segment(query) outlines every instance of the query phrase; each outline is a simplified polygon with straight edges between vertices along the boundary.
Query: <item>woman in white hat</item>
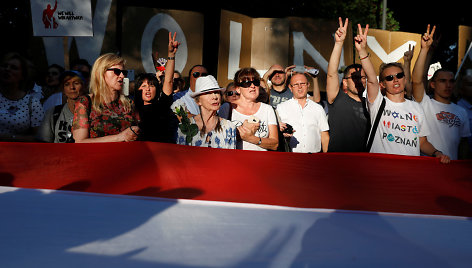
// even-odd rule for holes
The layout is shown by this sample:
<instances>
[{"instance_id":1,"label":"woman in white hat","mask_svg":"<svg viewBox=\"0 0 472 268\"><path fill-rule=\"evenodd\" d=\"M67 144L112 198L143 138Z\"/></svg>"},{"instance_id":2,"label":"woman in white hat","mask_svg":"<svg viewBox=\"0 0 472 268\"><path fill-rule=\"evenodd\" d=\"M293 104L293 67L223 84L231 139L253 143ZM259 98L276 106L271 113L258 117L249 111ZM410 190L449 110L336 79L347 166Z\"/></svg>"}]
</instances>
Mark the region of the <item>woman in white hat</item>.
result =
<instances>
[{"instance_id":1,"label":"woman in white hat","mask_svg":"<svg viewBox=\"0 0 472 268\"><path fill-rule=\"evenodd\" d=\"M198 105L200 110L200 114L189 118L186 115L186 111L182 110L177 107L177 112L180 122L177 132L177 144L216 148L232 149L236 149L236 126L230 121L218 116L217 112L221 105L223 88L219 86L216 80L212 75L200 77L196 80L195 91L191 95L195 100Z\"/></svg>"}]
</instances>

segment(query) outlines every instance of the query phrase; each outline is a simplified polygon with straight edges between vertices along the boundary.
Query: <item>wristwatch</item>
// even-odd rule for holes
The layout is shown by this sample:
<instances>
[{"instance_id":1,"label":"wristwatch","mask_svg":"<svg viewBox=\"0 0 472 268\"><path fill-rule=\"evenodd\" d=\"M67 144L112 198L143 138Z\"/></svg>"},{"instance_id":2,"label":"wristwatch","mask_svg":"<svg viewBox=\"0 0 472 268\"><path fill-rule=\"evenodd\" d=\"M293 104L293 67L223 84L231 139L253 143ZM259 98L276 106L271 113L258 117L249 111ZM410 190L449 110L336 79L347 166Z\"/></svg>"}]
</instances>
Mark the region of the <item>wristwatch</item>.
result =
<instances>
[{"instance_id":1,"label":"wristwatch","mask_svg":"<svg viewBox=\"0 0 472 268\"><path fill-rule=\"evenodd\" d=\"M262 142L261 136L260 138L259 136L259 140L257 144L258 145L260 145Z\"/></svg>"}]
</instances>

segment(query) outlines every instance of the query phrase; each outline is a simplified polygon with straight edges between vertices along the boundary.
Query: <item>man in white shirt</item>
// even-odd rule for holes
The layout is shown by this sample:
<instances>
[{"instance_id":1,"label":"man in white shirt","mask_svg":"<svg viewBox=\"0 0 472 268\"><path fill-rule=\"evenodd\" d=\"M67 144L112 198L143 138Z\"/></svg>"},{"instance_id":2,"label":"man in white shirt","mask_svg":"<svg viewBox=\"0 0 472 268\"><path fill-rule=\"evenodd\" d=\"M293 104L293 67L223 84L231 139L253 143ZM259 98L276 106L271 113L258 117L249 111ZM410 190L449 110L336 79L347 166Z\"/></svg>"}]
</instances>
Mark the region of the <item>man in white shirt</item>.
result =
<instances>
[{"instance_id":1,"label":"man in white shirt","mask_svg":"<svg viewBox=\"0 0 472 268\"><path fill-rule=\"evenodd\" d=\"M294 132L290 139L289 146L293 152L316 153L321 151L326 152L328 147L329 139L329 128L325 112L322 106L307 98L307 92L309 85L307 77L304 74L298 73L293 75L290 81L289 88L293 94L293 98L279 104L276 109L282 123L281 130L285 129L285 124L290 124L293 128Z\"/></svg>"},{"instance_id":2,"label":"man in white shirt","mask_svg":"<svg viewBox=\"0 0 472 268\"><path fill-rule=\"evenodd\" d=\"M425 85L424 81L426 60L429 49L432 44L433 40L432 36L424 35L421 41L421 49L414 68L412 76L414 100L422 106L425 114L425 118L430 129L430 133L427 137L429 142L436 148L445 154L450 156L451 160L456 160L460 158L465 158L468 150L467 139L471 134L469 126L469 120L465 109L451 102L451 98L454 86L454 74L444 69L440 69L436 71L430 80L430 87L434 93L432 98L425 94Z\"/></svg>"}]
</instances>

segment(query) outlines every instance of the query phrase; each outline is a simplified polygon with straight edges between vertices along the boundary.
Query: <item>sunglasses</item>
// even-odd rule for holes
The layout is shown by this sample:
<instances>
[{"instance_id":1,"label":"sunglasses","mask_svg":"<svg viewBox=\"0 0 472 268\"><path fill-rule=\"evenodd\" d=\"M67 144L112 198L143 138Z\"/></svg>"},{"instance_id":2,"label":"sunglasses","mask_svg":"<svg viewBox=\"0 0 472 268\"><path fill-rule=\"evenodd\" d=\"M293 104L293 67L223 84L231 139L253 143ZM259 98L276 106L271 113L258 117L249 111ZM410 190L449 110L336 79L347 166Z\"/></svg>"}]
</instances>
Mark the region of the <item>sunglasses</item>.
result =
<instances>
[{"instance_id":1,"label":"sunglasses","mask_svg":"<svg viewBox=\"0 0 472 268\"><path fill-rule=\"evenodd\" d=\"M398 78L396 79L400 79L404 77L405 77L405 73L403 72L399 72L401 73L398 73L394 75L389 75L384 77L384 80L389 81L393 81L394 77Z\"/></svg>"},{"instance_id":2,"label":"sunglasses","mask_svg":"<svg viewBox=\"0 0 472 268\"><path fill-rule=\"evenodd\" d=\"M113 71L115 75L119 76L122 72L124 76L127 76L128 72L128 70L124 70L117 68L110 68L106 70L109 71Z\"/></svg>"},{"instance_id":3,"label":"sunglasses","mask_svg":"<svg viewBox=\"0 0 472 268\"><path fill-rule=\"evenodd\" d=\"M208 73L206 73L195 72L191 74L193 75L192 76L195 78L197 78L201 76L203 77L208 76Z\"/></svg>"},{"instance_id":4,"label":"sunglasses","mask_svg":"<svg viewBox=\"0 0 472 268\"><path fill-rule=\"evenodd\" d=\"M240 94L236 91L228 91L224 93L226 94L225 95L229 97L235 95L235 96L239 96Z\"/></svg>"},{"instance_id":5,"label":"sunglasses","mask_svg":"<svg viewBox=\"0 0 472 268\"><path fill-rule=\"evenodd\" d=\"M285 74L285 72L281 70L275 70L277 71L273 71L271 75L269 76L269 80L270 80L277 74Z\"/></svg>"},{"instance_id":6,"label":"sunglasses","mask_svg":"<svg viewBox=\"0 0 472 268\"><path fill-rule=\"evenodd\" d=\"M254 84L254 86L260 86L260 80L256 80L258 79L254 80L246 80L242 82L240 82L240 85L243 87L247 88L251 86L251 84Z\"/></svg>"}]
</instances>

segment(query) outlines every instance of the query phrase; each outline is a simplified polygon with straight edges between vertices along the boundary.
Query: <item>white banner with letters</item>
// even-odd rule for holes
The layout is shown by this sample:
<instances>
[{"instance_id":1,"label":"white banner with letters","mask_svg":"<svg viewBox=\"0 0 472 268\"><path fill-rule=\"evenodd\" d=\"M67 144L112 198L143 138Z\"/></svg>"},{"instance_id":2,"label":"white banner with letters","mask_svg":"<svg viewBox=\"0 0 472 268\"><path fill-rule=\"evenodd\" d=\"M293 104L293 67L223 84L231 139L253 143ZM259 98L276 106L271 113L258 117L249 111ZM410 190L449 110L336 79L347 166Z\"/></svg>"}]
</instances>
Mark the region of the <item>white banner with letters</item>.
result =
<instances>
[{"instance_id":1,"label":"white banner with letters","mask_svg":"<svg viewBox=\"0 0 472 268\"><path fill-rule=\"evenodd\" d=\"M33 30L34 36L93 36L93 30L91 6L91 0L31 0L31 7Z\"/></svg>"}]
</instances>

